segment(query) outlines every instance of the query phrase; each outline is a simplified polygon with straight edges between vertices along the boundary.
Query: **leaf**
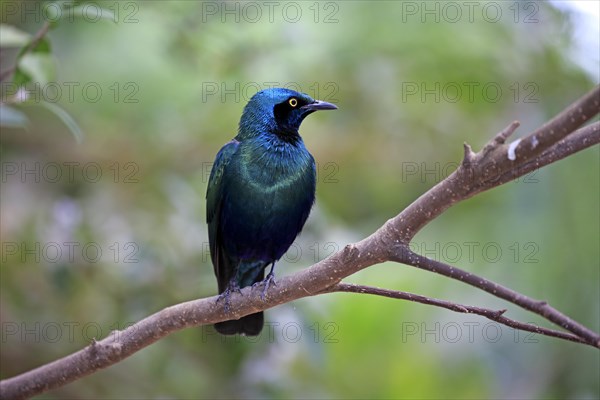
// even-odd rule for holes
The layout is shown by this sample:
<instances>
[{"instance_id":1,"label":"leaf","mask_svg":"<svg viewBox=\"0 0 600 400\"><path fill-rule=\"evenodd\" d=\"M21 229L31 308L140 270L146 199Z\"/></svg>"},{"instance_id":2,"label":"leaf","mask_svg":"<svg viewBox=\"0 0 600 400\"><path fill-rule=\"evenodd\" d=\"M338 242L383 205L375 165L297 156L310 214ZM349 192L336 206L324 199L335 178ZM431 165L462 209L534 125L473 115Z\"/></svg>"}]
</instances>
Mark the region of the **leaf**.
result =
<instances>
[{"instance_id":1,"label":"leaf","mask_svg":"<svg viewBox=\"0 0 600 400\"><path fill-rule=\"evenodd\" d=\"M29 74L17 67L14 74L13 80L13 84L17 87L22 87L26 85L31 82L32 82L32 78Z\"/></svg>"},{"instance_id":2,"label":"leaf","mask_svg":"<svg viewBox=\"0 0 600 400\"><path fill-rule=\"evenodd\" d=\"M38 42L35 46L35 47L30 50L30 52L35 53L50 53L51 51L51 47L50 42L46 37L42 37Z\"/></svg>"},{"instance_id":3,"label":"leaf","mask_svg":"<svg viewBox=\"0 0 600 400\"><path fill-rule=\"evenodd\" d=\"M53 103L43 101L39 104L46 108L56 115L67 127L70 131L74 137L78 144L83 141L83 132L73 118L63 109L57 105Z\"/></svg>"},{"instance_id":4,"label":"leaf","mask_svg":"<svg viewBox=\"0 0 600 400\"><path fill-rule=\"evenodd\" d=\"M30 34L10 25L4 24L0 24L0 47L4 48L9 47L17 47L24 46L28 43L31 38Z\"/></svg>"},{"instance_id":5,"label":"leaf","mask_svg":"<svg viewBox=\"0 0 600 400\"><path fill-rule=\"evenodd\" d=\"M68 14L76 17L83 18L88 21L97 21L101 19L110 20L116 23L116 19L113 11L103 8L102 8L95 4L84 4L74 7L70 10Z\"/></svg>"},{"instance_id":6,"label":"leaf","mask_svg":"<svg viewBox=\"0 0 600 400\"><path fill-rule=\"evenodd\" d=\"M26 45L20 50L17 56L17 62L28 53L34 53L47 54L51 53L51 48L50 43L48 39L44 37L44 38L39 39L38 44L37 42L34 48L30 48L30 44Z\"/></svg>"},{"instance_id":7,"label":"leaf","mask_svg":"<svg viewBox=\"0 0 600 400\"><path fill-rule=\"evenodd\" d=\"M50 82L54 79L56 72L56 67L54 58L51 54L34 52L35 53L28 53L22 56L19 62L18 69L29 76L32 81L38 82L43 86Z\"/></svg>"},{"instance_id":8,"label":"leaf","mask_svg":"<svg viewBox=\"0 0 600 400\"><path fill-rule=\"evenodd\" d=\"M15 127L26 128L28 124L28 119L24 113L17 109L6 105L0 105L0 126L5 127Z\"/></svg>"}]
</instances>

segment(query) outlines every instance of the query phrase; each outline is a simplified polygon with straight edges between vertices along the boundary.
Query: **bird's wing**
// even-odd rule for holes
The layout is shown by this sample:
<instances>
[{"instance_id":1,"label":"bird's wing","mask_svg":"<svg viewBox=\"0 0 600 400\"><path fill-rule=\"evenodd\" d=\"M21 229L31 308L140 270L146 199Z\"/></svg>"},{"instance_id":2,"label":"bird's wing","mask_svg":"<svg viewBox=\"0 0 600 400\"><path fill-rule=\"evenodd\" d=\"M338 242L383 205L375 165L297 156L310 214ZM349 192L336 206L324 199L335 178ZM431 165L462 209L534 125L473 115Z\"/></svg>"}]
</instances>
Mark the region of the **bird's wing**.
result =
<instances>
[{"instance_id":1,"label":"bird's wing","mask_svg":"<svg viewBox=\"0 0 600 400\"><path fill-rule=\"evenodd\" d=\"M229 260L225 256L219 233L220 213L224 195L224 186L223 176L233 156L238 149L239 143L236 139L224 145L217 155L211 172L206 195L207 204L206 215L208 226L210 252L215 274L219 284L219 292L224 291L230 279L233 269L229 264Z\"/></svg>"}]
</instances>

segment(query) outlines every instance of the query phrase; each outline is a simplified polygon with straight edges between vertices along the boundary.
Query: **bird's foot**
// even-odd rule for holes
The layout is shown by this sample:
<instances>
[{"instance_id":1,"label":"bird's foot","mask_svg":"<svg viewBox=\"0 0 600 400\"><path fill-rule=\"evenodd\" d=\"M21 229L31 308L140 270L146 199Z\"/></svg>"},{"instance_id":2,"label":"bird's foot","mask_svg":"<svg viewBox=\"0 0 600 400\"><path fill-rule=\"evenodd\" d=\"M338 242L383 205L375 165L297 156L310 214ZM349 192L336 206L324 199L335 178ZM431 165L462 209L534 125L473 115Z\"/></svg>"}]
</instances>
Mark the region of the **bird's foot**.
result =
<instances>
[{"instance_id":1,"label":"bird's foot","mask_svg":"<svg viewBox=\"0 0 600 400\"><path fill-rule=\"evenodd\" d=\"M241 288L235 283L231 283L226 289L224 292L219 295L216 301L217 303L223 300L224 302L224 306L225 312L229 312L230 308L230 297L232 292L237 292L241 294Z\"/></svg>"},{"instance_id":2,"label":"bird's foot","mask_svg":"<svg viewBox=\"0 0 600 400\"><path fill-rule=\"evenodd\" d=\"M271 283L276 286L277 286L274 275L274 274L272 270L271 271L263 281L264 286L263 290L261 294L261 298L264 302L266 298L266 294Z\"/></svg>"}]
</instances>

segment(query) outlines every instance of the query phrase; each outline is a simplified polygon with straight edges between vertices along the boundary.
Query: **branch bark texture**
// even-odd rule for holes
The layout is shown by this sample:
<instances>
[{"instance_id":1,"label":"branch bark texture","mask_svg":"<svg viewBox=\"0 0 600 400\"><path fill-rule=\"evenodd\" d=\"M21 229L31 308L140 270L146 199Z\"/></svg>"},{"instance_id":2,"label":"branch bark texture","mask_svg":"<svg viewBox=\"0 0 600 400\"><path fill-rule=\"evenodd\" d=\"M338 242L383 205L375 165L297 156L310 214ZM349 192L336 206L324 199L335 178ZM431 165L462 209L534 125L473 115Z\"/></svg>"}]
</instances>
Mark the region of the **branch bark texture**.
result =
<instances>
[{"instance_id":1,"label":"branch bark texture","mask_svg":"<svg viewBox=\"0 0 600 400\"><path fill-rule=\"evenodd\" d=\"M0 398L26 398L61 386L118 362L173 332L189 327L210 324L247 315L304 297L334 292L363 293L417 302L464 313L473 313L513 328L580 343L600 349L600 335L552 307L545 301L536 300L484 278L450 265L424 257L411 251L408 244L420 230L454 204L519 177L533 170L557 161L600 142L600 121L579 128L600 112L600 87L596 87L537 130L511 143L505 143L520 125L515 121L491 139L480 152L474 153L469 145L465 144L464 158L455 172L420 197L397 216L389 220L373 234L359 242L347 245L343 250L293 275L280 278L275 285L271 285L265 300L261 299L262 287L251 287L232 293L228 312L217 300L216 296L182 303L164 309L121 331L114 331L107 337L73 354L20 375L0 382ZM344 278L370 266L392 260L461 281L541 316L566 331L559 331L520 322L505 316L506 310L494 310L455 303L404 292L341 283Z\"/></svg>"}]
</instances>

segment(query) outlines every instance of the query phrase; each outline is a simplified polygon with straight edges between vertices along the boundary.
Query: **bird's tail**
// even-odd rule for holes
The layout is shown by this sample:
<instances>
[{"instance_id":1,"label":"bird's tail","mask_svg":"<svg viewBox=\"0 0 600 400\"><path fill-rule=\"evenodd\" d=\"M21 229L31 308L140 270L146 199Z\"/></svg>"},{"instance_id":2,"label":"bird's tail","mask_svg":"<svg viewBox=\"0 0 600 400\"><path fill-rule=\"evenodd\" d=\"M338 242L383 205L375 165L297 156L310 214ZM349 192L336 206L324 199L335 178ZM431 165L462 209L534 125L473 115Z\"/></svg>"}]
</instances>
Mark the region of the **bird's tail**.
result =
<instances>
[{"instance_id":1,"label":"bird's tail","mask_svg":"<svg viewBox=\"0 0 600 400\"><path fill-rule=\"evenodd\" d=\"M220 333L224 335L232 335L239 334L249 336L256 336L260 334L264 324L264 312L253 313L236 320L223 321L215 324L215 329ZM264 280L264 274L265 262L261 261L253 261L238 264L238 269L238 273L241 277L238 283L240 287L247 287Z\"/></svg>"},{"instance_id":2,"label":"bird's tail","mask_svg":"<svg viewBox=\"0 0 600 400\"><path fill-rule=\"evenodd\" d=\"M225 335L231 335L240 334L248 336L256 336L261 332L264 322L264 312L259 312L245 316L237 320L232 320L220 322L214 325L218 333Z\"/></svg>"}]
</instances>

